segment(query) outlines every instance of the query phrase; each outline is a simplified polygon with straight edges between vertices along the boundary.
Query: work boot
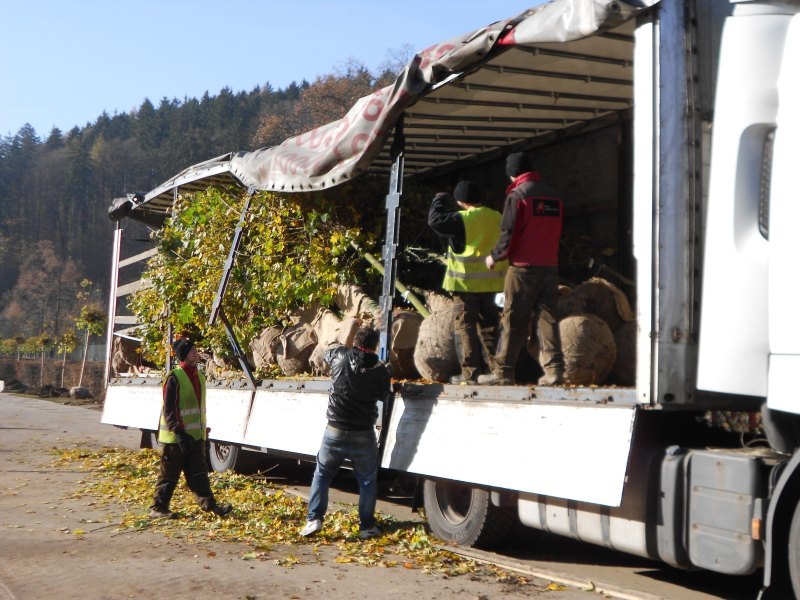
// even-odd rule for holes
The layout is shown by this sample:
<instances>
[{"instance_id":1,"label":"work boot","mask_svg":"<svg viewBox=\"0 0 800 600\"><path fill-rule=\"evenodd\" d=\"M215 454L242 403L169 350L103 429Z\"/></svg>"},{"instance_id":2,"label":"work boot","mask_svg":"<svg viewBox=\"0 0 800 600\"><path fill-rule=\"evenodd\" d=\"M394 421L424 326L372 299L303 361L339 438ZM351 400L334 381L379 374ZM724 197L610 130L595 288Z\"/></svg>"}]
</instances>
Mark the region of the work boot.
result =
<instances>
[{"instance_id":1,"label":"work boot","mask_svg":"<svg viewBox=\"0 0 800 600\"><path fill-rule=\"evenodd\" d=\"M175 519L179 516L167 508L162 506L155 505L151 507L149 515L151 519Z\"/></svg>"},{"instance_id":2,"label":"work boot","mask_svg":"<svg viewBox=\"0 0 800 600\"><path fill-rule=\"evenodd\" d=\"M366 540L381 536L383 532L382 532L380 528L375 525L360 530L360 537L362 540Z\"/></svg>"},{"instance_id":3,"label":"work boot","mask_svg":"<svg viewBox=\"0 0 800 600\"><path fill-rule=\"evenodd\" d=\"M227 503L223 504L215 504L203 509L207 511L211 512L217 516L222 517L227 516L232 510L232 505Z\"/></svg>"},{"instance_id":4,"label":"work boot","mask_svg":"<svg viewBox=\"0 0 800 600\"><path fill-rule=\"evenodd\" d=\"M504 377L495 373L489 373L491 374L479 375L477 382L480 385L514 385L514 380L511 378Z\"/></svg>"},{"instance_id":5,"label":"work boot","mask_svg":"<svg viewBox=\"0 0 800 600\"><path fill-rule=\"evenodd\" d=\"M555 386L563 384L564 380L563 373L555 371L547 373L538 379L537 384L541 386Z\"/></svg>"}]
</instances>

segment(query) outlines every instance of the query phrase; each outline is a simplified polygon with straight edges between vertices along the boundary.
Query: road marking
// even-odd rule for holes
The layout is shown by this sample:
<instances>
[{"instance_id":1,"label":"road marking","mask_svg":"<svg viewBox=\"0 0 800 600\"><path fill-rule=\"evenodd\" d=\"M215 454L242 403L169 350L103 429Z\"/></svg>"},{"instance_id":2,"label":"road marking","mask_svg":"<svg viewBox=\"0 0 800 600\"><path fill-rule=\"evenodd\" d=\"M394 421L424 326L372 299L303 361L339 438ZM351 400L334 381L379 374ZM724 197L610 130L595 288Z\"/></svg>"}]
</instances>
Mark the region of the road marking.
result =
<instances>
[{"instance_id":1,"label":"road marking","mask_svg":"<svg viewBox=\"0 0 800 600\"><path fill-rule=\"evenodd\" d=\"M625 590L615 585L586 579L582 580L576 579L564 574L546 569L530 567L503 561L496 555L471 548L452 546L441 544L436 547L482 563L494 565L503 569L546 580L586 591L591 591L622 600L669 600L668 598L655 594Z\"/></svg>"},{"instance_id":2,"label":"road marking","mask_svg":"<svg viewBox=\"0 0 800 600\"><path fill-rule=\"evenodd\" d=\"M16 600L16 599L12 592L0 581L0 600Z\"/></svg>"}]
</instances>

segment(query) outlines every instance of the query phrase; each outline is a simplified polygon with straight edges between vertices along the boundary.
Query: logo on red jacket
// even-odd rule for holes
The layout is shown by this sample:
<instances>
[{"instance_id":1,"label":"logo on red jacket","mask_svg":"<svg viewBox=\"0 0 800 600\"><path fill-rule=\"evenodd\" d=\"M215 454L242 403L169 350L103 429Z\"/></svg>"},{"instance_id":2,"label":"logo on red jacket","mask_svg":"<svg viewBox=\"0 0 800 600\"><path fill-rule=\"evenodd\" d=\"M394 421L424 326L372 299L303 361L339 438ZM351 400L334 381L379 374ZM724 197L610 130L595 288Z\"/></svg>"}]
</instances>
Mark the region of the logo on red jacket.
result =
<instances>
[{"instance_id":1,"label":"logo on red jacket","mask_svg":"<svg viewBox=\"0 0 800 600\"><path fill-rule=\"evenodd\" d=\"M540 198L533 201L533 212L534 216L549 217L557 217L561 215L561 206L559 200L555 199L544 199Z\"/></svg>"}]
</instances>

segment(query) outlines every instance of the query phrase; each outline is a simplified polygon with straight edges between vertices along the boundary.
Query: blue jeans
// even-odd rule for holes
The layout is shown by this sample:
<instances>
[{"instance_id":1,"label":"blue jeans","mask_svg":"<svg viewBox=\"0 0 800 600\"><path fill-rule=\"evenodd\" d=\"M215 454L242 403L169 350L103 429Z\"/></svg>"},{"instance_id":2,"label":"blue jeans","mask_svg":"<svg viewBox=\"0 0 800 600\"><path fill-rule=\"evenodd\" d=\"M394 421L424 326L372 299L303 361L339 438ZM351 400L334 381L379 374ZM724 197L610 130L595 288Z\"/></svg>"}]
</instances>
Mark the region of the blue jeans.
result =
<instances>
[{"instance_id":1,"label":"blue jeans","mask_svg":"<svg viewBox=\"0 0 800 600\"><path fill-rule=\"evenodd\" d=\"M359 487L359 514L360 526L362 530L375 526L375 518L374 514L377 497L378 454L376 437L374 430L364 431L346 431L329 426L326 428L316 460L316 466L311 488L309 502L308 520L323 519L327 511L329 487L338 470L347 458L351 461Z\"/></svg>"}]
</instances>

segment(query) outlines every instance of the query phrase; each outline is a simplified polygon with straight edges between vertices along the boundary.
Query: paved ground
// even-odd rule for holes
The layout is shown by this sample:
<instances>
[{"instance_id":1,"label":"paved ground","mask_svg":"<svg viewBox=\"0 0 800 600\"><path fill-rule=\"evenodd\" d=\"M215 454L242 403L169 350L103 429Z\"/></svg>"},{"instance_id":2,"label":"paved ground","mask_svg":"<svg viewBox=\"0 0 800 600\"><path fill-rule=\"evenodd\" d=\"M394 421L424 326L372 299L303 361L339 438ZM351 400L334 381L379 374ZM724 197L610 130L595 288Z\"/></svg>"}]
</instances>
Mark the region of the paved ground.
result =
<instances>
[{"instance_id":1,"label":"paved ground","mask_svg":"<svg viewBox=\"0 0 800 600\"><path fill-rule=\"evenodd\" d=\"M209 543L197 544L167 538L155 531L119 531L116 526L122 511L117 507L99 507L87 498L70 499L84 473L52 468L49 449L68 447L77 443L85 447L120 446L138 448L139 433L99 424L99 411L4 393L0 395L0 581L0 600L78 599L87 600L158 597L337 599L342 598L457 598L461 599L524 598L555 595L559 600L589 599L600 595L571 588L557 592L546 591L547 580L536 579L526 586L505 586L486 576L463 576L450 579L404 568L382 569L333 562L335 551L322 546L318 559L307 545L296 550L304 564L288 569L269 561L245 561L240 557L250 549L238 544ZM86 532L76 536L77 529Z\"/></svg>"}]
</instances>

